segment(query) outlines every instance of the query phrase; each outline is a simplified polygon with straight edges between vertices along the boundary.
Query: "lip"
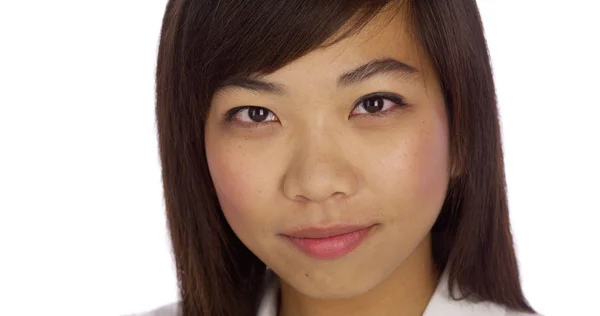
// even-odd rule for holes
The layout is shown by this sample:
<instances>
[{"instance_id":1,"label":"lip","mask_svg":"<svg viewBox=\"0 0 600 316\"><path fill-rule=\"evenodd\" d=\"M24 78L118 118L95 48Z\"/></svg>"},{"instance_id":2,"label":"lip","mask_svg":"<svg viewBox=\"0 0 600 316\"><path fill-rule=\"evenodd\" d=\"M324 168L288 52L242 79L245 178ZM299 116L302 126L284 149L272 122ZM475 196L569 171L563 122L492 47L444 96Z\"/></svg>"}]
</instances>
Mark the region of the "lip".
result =
<instances>
[{"instance_id":1,"label":"lip","mask_svg":"<svg viewBox=\"0 0 600 316\"><path fill-rule=\"evenodd\" d=\"M333 259L345 256L359 246L366 238L370 236L376 225L340 225L328 227L308 227L293 231L282 235L298 249L310 256L317 259Z\"/></svg>"}]
</instances>

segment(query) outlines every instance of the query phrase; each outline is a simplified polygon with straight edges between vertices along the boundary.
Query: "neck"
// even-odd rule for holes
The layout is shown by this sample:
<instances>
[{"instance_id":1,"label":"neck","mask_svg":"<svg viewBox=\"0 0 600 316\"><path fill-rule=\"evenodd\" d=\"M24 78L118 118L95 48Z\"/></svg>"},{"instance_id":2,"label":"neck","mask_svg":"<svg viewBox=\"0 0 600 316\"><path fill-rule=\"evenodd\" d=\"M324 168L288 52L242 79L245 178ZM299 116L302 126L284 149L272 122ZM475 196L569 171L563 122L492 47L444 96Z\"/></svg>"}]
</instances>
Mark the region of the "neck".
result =
<instances>
[{"instance_id":1,"label":"neck","mask_svg":"<svg viewBox=\"0 0 600 316\"><path fill-rule=\"evenodd\" d=\"M437 286L440 275L439 271L434 267L431 251L431 240L429 234L405 261L390 275L386 279L366 293L356 297L332 300L322 300L311 298L297 291L283 281L281 285L281 302L279 310L279 316L319 316L323 315L332 316L342 315L346 316L355 315L422 315Z\"/></svg>"}]
</instances>

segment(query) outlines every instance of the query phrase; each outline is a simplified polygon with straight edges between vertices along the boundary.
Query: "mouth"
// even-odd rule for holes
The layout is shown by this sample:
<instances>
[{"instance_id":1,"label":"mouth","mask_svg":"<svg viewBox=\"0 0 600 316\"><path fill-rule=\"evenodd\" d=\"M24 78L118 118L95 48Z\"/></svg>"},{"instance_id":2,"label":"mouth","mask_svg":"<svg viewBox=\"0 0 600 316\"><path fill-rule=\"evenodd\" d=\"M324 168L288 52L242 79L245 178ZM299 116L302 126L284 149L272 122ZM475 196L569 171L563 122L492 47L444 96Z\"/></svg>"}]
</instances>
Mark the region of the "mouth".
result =
<instances>
[{"instance_id":1,"label":"mouth","mask_svg":"<svg viewBox=\"0 0 600 316\"><path fill-rule=\"evenodd\" d=\"M298 249L307 255L316 259L333 259L342 257L348 254L358 247L359 245L373 233L377 224L372 225L354 226L341 225L329 227L309 227L283 234L282 235Z\"/></svg>"}]
</instances>

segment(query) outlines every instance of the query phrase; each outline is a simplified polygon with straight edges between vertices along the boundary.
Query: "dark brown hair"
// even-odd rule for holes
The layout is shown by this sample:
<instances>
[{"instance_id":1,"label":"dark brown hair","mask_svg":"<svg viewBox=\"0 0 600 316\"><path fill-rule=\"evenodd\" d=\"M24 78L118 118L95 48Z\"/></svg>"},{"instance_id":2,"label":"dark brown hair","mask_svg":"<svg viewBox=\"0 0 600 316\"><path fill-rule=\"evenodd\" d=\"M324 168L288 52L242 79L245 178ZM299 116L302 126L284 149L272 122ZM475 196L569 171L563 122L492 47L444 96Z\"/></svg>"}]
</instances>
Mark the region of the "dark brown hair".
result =
<instances>
[{"instance_id":1,"label":"dark brown hair","mask_svg":"<svg viewBox=\"0 0 600 316\"><path fill-rule=\"evenodd\" d=\"M156 77L156 113L165 202L180 291L183 315L255 315L266 266L245 247L229 227L220 209L207 164L204 142L204 126L213 93L226 80L239 75L268 74L315 49L345 30L335 42L359 29L394 1L368 0L170 0L167 5L162 27ZM452 178L444 205L432 231L432 247L435 263L441 270L448 266L450 286L458 285L463 296L456 299L489 300L520 311L533 312L522 293L509 222L502 149L494 82L481 20L475 0L406 0L400 3L406 7L413 36L431 60L437 72L446 102L449 124L451 156L459 173Z\"/></svg>"}]
</instances>

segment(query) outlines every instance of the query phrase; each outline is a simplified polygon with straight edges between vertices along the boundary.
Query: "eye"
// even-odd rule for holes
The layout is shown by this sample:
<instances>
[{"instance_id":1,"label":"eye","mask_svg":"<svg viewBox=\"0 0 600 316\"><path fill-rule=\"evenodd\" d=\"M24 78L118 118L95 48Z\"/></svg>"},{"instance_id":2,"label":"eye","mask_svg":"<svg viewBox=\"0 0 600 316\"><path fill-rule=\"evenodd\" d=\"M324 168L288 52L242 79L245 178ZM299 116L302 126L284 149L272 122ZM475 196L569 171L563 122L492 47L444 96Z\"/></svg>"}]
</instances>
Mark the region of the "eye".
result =
<instances>
[{"instance_id":1,"label":"eye","mask_svg":"<svg viewBox=\"0 0 600 316\"><path fill-rule=\"evenodd\" d=\"M374 93L364 96L357 102L352 114L359 115L374 115L379 116L389 114L386 112L391 112L391 111L405 104L401 96L391 93L384 93L380 92L378 93Z\"/></svg>"},{"instance_id":2,"label":"eye","mask_svg":"<svg viewBox=\"0 0 600 316\"><path fill-rule=\"evenodd\" d=\"M257 125L265 123L272 121L278 121L277 117L269 110L263 107L251 106L247 106L234 109L228 113L227 118L228 122L234 120L239 122L243 125Z\"/></svg>"}]
</instances>

